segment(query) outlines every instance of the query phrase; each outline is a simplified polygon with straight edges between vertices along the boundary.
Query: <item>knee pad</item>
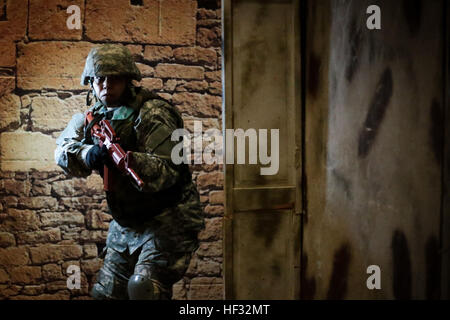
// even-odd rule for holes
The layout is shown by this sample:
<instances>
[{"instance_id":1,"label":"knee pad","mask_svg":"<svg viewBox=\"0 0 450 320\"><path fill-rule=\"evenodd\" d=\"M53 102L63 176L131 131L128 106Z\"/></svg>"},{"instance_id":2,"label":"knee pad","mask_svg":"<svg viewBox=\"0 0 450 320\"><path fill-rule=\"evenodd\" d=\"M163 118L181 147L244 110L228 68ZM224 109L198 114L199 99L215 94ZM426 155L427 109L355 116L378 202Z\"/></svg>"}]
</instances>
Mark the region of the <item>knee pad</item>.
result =
<instances>
[{"instance_id":1,"label":"knee pad","mask_svg":"<svg viewBox=\"0 0 450 320\"><path fill-rule=\"evenodd\" d=\"M155 300L159 299L159 291L157 287L149 277L138 274L133 274L130 278L128 282L128 295L131 300Z\"/></svg>"}]
</instances>

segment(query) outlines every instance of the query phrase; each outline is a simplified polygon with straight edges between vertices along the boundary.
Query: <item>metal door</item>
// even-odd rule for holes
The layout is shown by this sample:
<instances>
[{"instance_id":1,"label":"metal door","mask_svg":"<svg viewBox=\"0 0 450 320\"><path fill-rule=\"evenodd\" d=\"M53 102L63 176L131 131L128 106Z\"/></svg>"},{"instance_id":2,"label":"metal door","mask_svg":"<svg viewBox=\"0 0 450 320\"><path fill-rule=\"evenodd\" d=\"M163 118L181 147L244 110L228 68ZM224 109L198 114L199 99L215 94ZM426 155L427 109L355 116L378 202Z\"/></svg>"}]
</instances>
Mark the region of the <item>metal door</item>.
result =
<instances>
[{"instance_id":1,"label":"metal door","mask_svg":"<svg viewBox=\"0 0 450 320\"><path fill-rule=\"evenodd\" d=\"M261 175L260 169L266 165L259 164L249 164L248 145L250 139L246 139L246 164L227 163L225 167L225 182L226 194L224 232L224 251L225 299L294 299L299 297L300 221L302 207L301 198L301 142L300 63L299 0L277 1L225 0L223 9L225 57L224 129L256 129L267 129L268 151L275 142L271 140L270 130L279 129L279 171L273 175ZM226 152L231 152L230 143L234 141L234 153L236 158L236 140L225 135Z\"/></svg>"}]
</instances>

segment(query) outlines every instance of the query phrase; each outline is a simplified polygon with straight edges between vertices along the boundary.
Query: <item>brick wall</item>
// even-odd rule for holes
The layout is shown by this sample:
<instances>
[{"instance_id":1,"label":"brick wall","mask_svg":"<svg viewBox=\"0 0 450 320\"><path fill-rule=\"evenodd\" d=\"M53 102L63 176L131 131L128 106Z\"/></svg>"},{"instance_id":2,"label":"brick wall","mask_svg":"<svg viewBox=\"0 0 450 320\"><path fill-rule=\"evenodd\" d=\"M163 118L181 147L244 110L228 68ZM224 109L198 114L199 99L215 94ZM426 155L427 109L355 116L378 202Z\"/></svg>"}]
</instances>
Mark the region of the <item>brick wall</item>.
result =
<instances>
[{"instance_id":1,"label":"brick wall","mask_svg":"<svg viewBox=\"0 0 450 320\"><path fill-rule=\"evenodd\" d=\"M86 87L78 85L85 58L94 43L121 43L127 45L134 55L143 74L142 85L156 90L182 112L187 128L192 130L194 120L203 120L203 131L212 128L221 129L221 20L220 0L143 0L141 5L132 5L130 0L111 1L107 0L6 0L6 14L0 13L0 293L0 299L89 299L88 293L103 262L97 256L104 245L110 220L103 191L101 178L95 174L85 179L68 177L54 164L53 155L56 139L74 113L85 110ZM222 259L223 174L221 165L192 165L191 168L205 207L206 229L199 234L201 244L190 265L185 277L174 286L174 299L223 299ZM65 24L69 15L65 10L72 4L79 5L83 27L79 30L69 30ZM81 290L68 290L66 283L68 265L78 265L81 270Z\"/></svg>"}]
</instances>

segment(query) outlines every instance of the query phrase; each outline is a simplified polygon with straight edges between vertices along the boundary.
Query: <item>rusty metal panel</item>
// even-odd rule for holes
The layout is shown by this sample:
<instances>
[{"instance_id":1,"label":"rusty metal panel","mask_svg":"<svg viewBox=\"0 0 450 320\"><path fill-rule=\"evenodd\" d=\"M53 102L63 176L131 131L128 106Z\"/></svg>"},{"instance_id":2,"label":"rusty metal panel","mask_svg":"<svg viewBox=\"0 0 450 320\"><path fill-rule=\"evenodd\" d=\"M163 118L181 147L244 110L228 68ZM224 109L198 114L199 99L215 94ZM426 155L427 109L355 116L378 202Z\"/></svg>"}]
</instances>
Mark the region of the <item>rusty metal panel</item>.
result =
<instances>
[{"instance_id":1,"label":"rusty metal panel","mask_svg":"<svg viewBox=\"0 0 450 320\"><path fill-rule=\"evenodd\" d=\"M260 165L250 165L248 155L245 164L226 164L225 169L225 185L224 254L225 298L230 299L290 299L299 297L300 223L298 211L301 206L301 190L297 182L300 176L301 162L299 155L301 148L301 127L300 96L300 69L298 0L274 0L268 1L230 0L224 2L225 86L225 129L269 129L279 129L279 172L274 175L261 176ZM225 133L225 146L228 140Z\"/></svg>"},{"instance_id":2,"label":"rusty metal panel","mask_svg":"<svg viewBox=\"0 0 450 320\"><path fill-rule=\"evenodd\" d=\"M309 1L307 52L306 137L307 213L304 230L304 246L302 258L302 297L319 299L438 298L440 293L440 258L443 132L444 125L443 22L443 1L377 1L382 13L382 30L368 30L366 26L368 1ZM381 269L381 290L370 290L365 286L368 275L365 271L369 265L378 265Z\"/></svg>"},{"instance_id":3,"label":"rusty metal panel","mask_svg":"<svg viewBox=\"0 0 450 320\"><path fill-rule=\"evenodd\" d=\"M234 258L235 282L233 296L236 299L292 299L291 292L287 289L292 281L292 263L293 247L291 235L292 231L292 210L272 212L247 212L243 214L236 214L234 221Z\"/></svg>"},{"instance_id":4,"label":"rusty metal panel","mask_svg":"<svg viewBox=\"0 0 450 320\"><path fill-rule=\"evenodd\" d=\"M235 62L232 71L234 84L233 91L233 118L234 128L273 129L279 129L279 152L283 155L280 159L278 174L265 176L260 174L259 167L251 164L239 165L235 167L235 187L288 184L293 185L296 177L290 173L295 146L294 123L295 111L292 107L295 88L294 48L292 12L290 12L291 5L290 1L254 1L241 0L234 1L233 12L233 58Z\"/></svg>"},{"instance_id":5,"label":"rusty metal panel","mask_svg":"<svg viewBox=\"0 0 450 320\"><path fill-rule=\"evenodd\" d=\"M237 204L234 210L248 211L261 210L266 210L273 209L271 210L281 209L294 208L296 192L295 187L286 187L261 188L234 188L233 192L234 202Z\"/></svg>"}]
</instances>

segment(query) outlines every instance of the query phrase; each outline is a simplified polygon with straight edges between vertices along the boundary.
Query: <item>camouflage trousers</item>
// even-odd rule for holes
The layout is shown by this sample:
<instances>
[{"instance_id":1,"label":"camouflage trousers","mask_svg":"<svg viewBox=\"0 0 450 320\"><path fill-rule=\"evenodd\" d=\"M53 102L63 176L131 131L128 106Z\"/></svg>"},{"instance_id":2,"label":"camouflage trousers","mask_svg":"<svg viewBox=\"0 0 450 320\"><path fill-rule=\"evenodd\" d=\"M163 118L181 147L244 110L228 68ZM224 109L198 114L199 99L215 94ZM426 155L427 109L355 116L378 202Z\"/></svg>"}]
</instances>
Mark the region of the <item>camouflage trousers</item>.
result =
<instances>
[{"instance_id":1,"label":"camouflage trousers","mask_svg":"<svg viewBox=\"0 0 450 320\"><path fill-rule=\"evenodd\" d=\"M91 296L96 299L103 300L128 300L129 298L127 289L129 280L132 275L140 275L150 278L153 284L156 299L167 300L172 298L172 286L183 277L189 265L194 250L180 251L171 251L164 246L165 241L158 241L159 239L151 238L132 254L130 254L128 249L123 252L120 252L110 247L105 248L104 264L98 273L96 278L96 282L91 292ZM197 248L199 243L196 236L184 242L190 243L190 248Z\"/></svg>"}]
</instances>

